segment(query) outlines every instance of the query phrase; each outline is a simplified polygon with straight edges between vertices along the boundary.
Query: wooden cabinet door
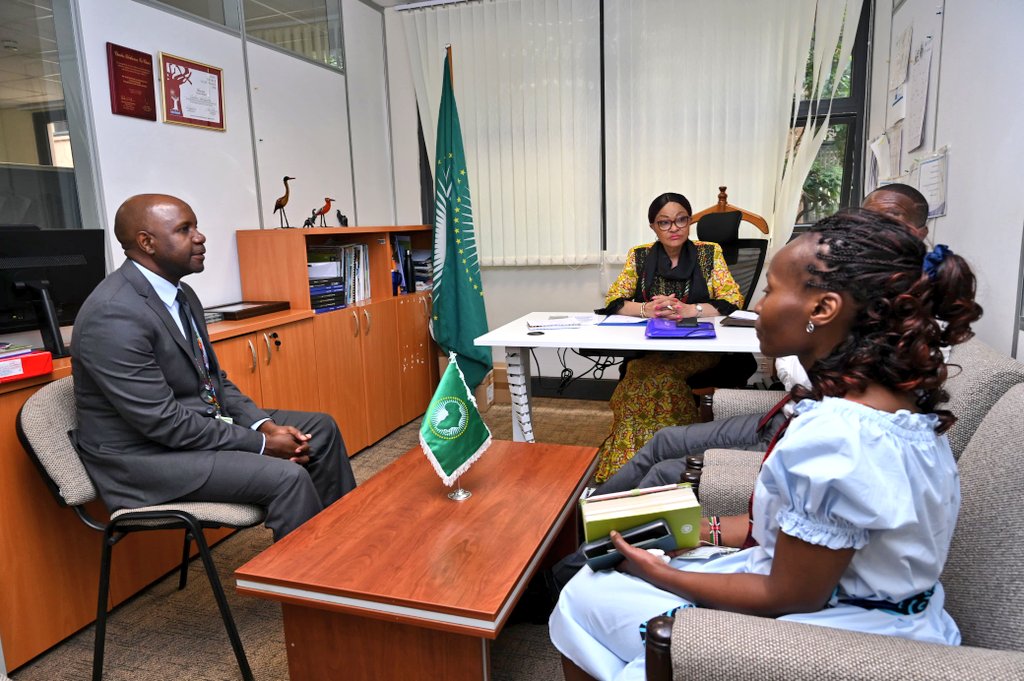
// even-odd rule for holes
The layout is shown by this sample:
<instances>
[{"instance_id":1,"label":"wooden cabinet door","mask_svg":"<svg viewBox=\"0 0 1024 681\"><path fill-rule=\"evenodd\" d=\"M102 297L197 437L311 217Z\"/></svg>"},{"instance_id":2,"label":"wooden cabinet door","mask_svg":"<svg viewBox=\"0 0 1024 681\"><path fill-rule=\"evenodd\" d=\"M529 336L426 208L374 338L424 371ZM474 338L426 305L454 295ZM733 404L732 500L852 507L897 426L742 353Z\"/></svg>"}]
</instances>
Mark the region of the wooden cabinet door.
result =
<instances>
[{"instance_id":1,"label":"wooden cabinet door","mask_svg":"<svg viewBox=\"0 0 1024 681\"><path fill-rule=\"evenodd\" d=\"M362 339L359 307L350 308L319 314L313 319L317 368L317 380L321 409L333 417L340 427L350 456L364 448L371 442L368 436L362 353Z\"/></svg>"},{"instance_id":2,"label":"wooden cabinet door","mask_svg":"<svg viewBox=\"0 0 1024 681\"><path fill-rule=\"evenodd\" d=\"M427 407L433 391L428 363L433 360L433 351L428 328L428 309L423 293L397 298L398 316L399 355L401 378L401 401L402 423L407 422L423 414Z\"/></svg>"},{"instance_id":3,"label":"wooden cabinet door","mask_svg":"<svg viewBox=\"0 0 1024 681\"><path fill-rule=\"evenodd\" d=\"M264 406L256 346L256 334L249 334L215 342L213 346L221 369L227 373L228 377L238 388L242 392L260 406Z\"/></svg>"},{"instance_id":4,"label":"wooden cabinet door","mask_svg":"<svg viewBox=\"0 0 1024 681\"><path fill-rule=\"evenodd\" d=\"M405 423L402 419L401 398L401 377L398 347L398 328L396 300L389 299L380 302L363 305L358 308L362 333L363 363L368 433L370 442L375 442Z\"/></svg>"},{"instance_id":5,"label":"wooden cabinet door","mask_svg":"<svg viewBox=\"0 0 1024 681\"><path fill-rule=\"evenodd\" d=\"M255 335L263 399L266 408L307 411L320 411L320 406L317 382L316 353L312 320L305 320L258 331Z\"/></svg>"}]
</instances>

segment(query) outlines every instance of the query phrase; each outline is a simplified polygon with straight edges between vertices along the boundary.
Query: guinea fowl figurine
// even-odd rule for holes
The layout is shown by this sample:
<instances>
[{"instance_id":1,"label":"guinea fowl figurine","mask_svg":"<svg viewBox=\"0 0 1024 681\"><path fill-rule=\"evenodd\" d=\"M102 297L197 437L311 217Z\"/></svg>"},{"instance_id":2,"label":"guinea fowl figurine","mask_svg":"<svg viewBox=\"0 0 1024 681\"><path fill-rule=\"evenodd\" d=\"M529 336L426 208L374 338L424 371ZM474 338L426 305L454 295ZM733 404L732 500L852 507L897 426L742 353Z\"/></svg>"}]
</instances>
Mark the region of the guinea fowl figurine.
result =
<instances>
[{"instance_id":1,"label":"guinea fowl figurine","mask_svg":"<svg viewBox=\"0 0 1024 681\"><path fill-rule=\"evenodd\" d=\"M289 228L290 226L286 215L285 208L289 200L290 192L288 182L295 179L294 177L284 176L283 181L285 188L285 193L275 201L274 209L274 213L280 212L280 227L285 228Z\"/></svg>"}]
</instances>

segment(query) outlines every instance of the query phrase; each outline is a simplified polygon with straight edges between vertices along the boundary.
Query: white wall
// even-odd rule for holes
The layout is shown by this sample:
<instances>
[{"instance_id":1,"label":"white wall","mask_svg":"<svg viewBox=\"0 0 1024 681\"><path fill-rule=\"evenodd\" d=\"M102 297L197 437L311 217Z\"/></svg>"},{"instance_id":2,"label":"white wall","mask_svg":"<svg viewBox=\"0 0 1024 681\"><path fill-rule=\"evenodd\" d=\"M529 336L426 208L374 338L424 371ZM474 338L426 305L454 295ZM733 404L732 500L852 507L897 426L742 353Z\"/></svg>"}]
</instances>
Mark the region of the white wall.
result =
<instances>
[{"instance_id":1,"label":"white wall","mask_svg":"<svg viewBox=\"0 0 1024 681\"><path fill-rule=\"evenodd\" d=\"M78 4L91 116L95 120L96 162L113 257L112 270L124 260L111 230L115 210L126 197L145 191L177 195L191 204L208 239L207 271L188 279L207 306L241 299L241 292L234 232L241 228L273 227L280 223L272 208L283 192L282 176L293 176L288 212L291 225L297 227L329 196L335 200L325 222L335 227L337 208L354 224L358 207L360 224L395 224L382 13L355 0L345 0L343 16L348 64L345 75L253 42L246 44L251 90L252 129L242 42L238 36L129 0L82 1ZM106 58L107 41L152 54L156 63L162 51L223 68L226 132L218 132L112 115L110 111ZM353 181L353 152L358 177Z\"/></svg>"},{"instance_id":2,"label":"white wall","mask_svg":"<svg viewBox=\"0 0 1024 681\"><path fill-rule=\"evenodd\" d=\"M349 82L349 111L351 119L352 157L355 170L356 214L349 224L363 226L394 225L396 220L391 164L391 148L388 109L384 38L384 25L382 12L357 0L342 0L342 11L346 66Z\"/></svg>"},{"instance_id":3,"label":"white wall","mask_svg":"<svg viewBox=\"0 0 1024 681\"><path fill-rule=\"evenodd\" d=\"M200 228L207 236L208 259L206 271L189 279L207 306L241 299L234 232L238 227L258 225L256 186L241 44L237 37L141 4L125 0L80 3L80 26L85 49L84 62L95 129L97 164L100 170L102 201L108 220L108 234L114 256L110 269L120 265L124 258L113 237L112 222L117 208L128 196L151 191L176 195L191 204L198 216ZM106 56L107 41L152 54L157 70L160 51L223 68L226 132L219 132L113 115L110 110Z\"/></svg>"},{"instance_id":4,"label":"white wall","mask_svg":"<svg viewBox=\"0 0 1024 681\"><path fill-rule=\"evenodd\" d=\"M939 69L929 96L936 98L934 115L924 123L934 134L926 134L923 152L949 146L948 167L947 214L932 221L931 236L933 243L946 243L970 262L978 277L978 299L986 313L974 328L981 339L1001 351L1009 353L1017 333L1016 307L1019 281L1024 199L1020 188L1024 175L1024 133L1015 122L1024 108L1024 92L1019 86L1024 47L1017 34L1024 23L1024 4L1013 0L992 0L982 12L970 2L946 0L940 52L932 56L932 70ZM868 139L876 138L883 130L891 12L891 0L877 2L871 102L871 122ZM896 20L902 12L933 13L937 3L933 0L909 0L897 10Z\"/></svg>"},{"instance_id":5,"label":"white wall","mask_svg":"<svg viewBox=\"0 0 1024 681\"><path fill-rule=\"evenodd\" d=\"M385 16L389 106L390 110L393 172L393 180L397 210L397 224L418 224L422 222L421 195L419 170L418 114L406 42L401 31L401 27L394 11L388 10Z\"/></svg>"},{"instance_id":6,"label":"white wall","mask_svg":"<svg viewBox=\"0 0 1024 681\"><path fill-rule=\"evenodd\" d=\"M283 176L294 177L286 210L290 226L300 228L313 210L322 208L326 196L335 199L325 221L328 226L337 226L336 209L349 216L353 215L354 198L346 106L346 77L339 72L297 59L274 49L250 42L248 48L253 121L260 174L259 181L265 228L274 228L280 225L280 214L273 214L276 199L284 194ZM235 227L259 228L259 222L248 224L237 223Z\"/></svg>"}]
</instances>

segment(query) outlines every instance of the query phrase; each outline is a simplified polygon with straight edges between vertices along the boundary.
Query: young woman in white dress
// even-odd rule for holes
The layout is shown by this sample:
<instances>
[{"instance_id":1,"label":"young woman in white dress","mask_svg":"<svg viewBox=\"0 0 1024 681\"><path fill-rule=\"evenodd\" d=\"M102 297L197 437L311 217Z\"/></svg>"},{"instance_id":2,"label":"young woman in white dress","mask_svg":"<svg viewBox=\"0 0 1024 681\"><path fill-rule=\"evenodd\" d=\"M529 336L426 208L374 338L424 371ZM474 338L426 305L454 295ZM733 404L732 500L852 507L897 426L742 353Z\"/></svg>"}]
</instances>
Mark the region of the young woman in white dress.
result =
<instances>
[{"instance_id":1,"label":"young woman in white dress","mask_svg":"<svg viewBox=\"0 0 1024 681\"><path fill-rule=\"evenodd\" d=\"M563 655L566 679L644 679L643 624L652 617L683 607L708 607L954 645L960 642L957 626L943 609L944 594L939 580L955 525L960 500L957 468L944 434L956 418L941 408L946 368L940 347L965 342L982 310L974 301L975 277L964 260L940 245L931 253L901 225L873 212L854 210L827 218L780 251L770 265L757 330L765 356L797 355L809 373L812 388L794 388L795 415L784 434L769 450L756 483L750 515L723 519L712 534L705 522L703 538L744 550L703 562L664 559L612 537L625 559L616 570L595 572L586 567L565 587L549 622L552 641Z\"/></svg>"}]
</instances>

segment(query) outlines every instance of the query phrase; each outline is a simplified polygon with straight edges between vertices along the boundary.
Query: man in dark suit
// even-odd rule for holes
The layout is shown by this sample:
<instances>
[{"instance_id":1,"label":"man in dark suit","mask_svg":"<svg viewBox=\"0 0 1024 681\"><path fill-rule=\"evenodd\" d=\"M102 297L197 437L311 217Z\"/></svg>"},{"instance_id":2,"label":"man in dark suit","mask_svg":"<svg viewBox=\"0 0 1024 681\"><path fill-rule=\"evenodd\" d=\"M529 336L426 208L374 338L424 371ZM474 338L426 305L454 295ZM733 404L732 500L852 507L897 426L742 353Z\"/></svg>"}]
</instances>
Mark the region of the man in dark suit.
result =
<instances>
[{"instance_id":1,"label":"man in dark suit","mask_svg":"<svg viewBox=\"0 0 1024 681\"><path fill-rule=\"evenodd\" d=\"M117 211L114 228L128 260L97 287L82 306L75 323L71 346L79 426L76 439L86 467L110 511L177 501L209 501L259 504L267 509L266 524L278 540L356 486L339 429L333 419L325 414L260 409L221 372L196 294L179 279L204 270L205 236L198 231L196 215L186 203L172 196L149 194L130 197Z\"/></svg>"}]
</instances>

